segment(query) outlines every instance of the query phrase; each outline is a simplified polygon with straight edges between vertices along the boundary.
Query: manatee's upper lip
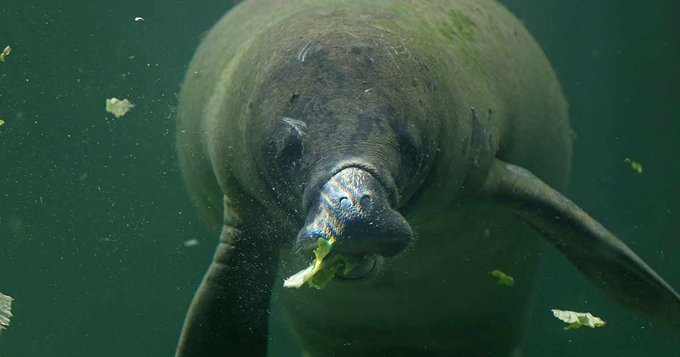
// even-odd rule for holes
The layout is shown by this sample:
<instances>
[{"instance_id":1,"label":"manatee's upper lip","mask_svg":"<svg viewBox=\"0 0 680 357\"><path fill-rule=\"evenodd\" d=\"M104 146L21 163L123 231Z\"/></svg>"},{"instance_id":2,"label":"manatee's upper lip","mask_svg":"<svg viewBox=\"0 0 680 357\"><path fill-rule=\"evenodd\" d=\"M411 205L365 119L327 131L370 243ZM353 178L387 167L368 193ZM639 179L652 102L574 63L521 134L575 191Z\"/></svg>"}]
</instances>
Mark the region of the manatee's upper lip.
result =
<instances>
[{"instance_id":1,"label":"manatee's upper lip","mask_svg":"<svg viewBox=\"0 0 680 357\"><path fill-rule=\"evenodd\" d=\"M383 187L386 191L392 208L396 209L398 207L399 199L399 195L394 181L390 175L374 166L364 162L352 160L348 160L338 164L326 175L322 175L314 180L312 184L305 188L303 195L303 212L308 212L312 202L323 186L327 182L334 176L345 169L352 168L362 169L372 175Z\"/></svg>"}]
</instances>

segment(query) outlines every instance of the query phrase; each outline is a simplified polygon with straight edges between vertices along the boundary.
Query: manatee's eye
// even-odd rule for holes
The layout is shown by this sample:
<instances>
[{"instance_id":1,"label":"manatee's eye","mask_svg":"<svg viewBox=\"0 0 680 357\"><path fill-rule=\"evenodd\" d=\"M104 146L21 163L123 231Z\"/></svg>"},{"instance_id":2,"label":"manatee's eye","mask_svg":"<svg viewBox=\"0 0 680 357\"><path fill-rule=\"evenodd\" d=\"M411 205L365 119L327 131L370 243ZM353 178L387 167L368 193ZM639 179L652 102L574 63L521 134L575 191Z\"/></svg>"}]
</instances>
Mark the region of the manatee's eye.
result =
<instances>
[{"instance_id":1,"label":"manatee's eye","mask_svg":"<svg viewBox=\"0 0 680 357\"><path fill-rule=\"evenodd\" d=\"M408 181L408 179L418 171L422 162L422 151L421 146L413 136L405 133L397 136L397 144L401 159L399 169L395 180L398 186L399 185Z\"/></svg>"},{"instance_id":2,"label":"manatee's eye","mask_svg":"<svg viewBox=\"0 0 680 357\"><path fill-rule=\"evenodd\" d=\"M287 171L291 169L295 169L302 157L303 151L303 147L302 138L292 132L291 134L285 136L282 143L278 146L274 157L279 167L284 170Z\"/></svg>"},{"instance_id":3,"label":"manatee's eye","mask_svg":"<svg viewBox=\"0 0 680 357\"><path fill-rule=\"evenodd\" d=\"M303 141L306 136L306 124L299 120L283 117L281 127L271 140L269 147L269 156L274 170L284 174L287 174L299 168L304 149L303 145Z\"/></svg>"},{"instance_id":4,"label":"manatee's eye","mask_svg":"<svg viewBox=\"0 0 680 357\"><path fill-rule=\"evenodd\" d=\"M419 155L418 145L415 139L410 135L398 135L398 148L401 155L402 160L405 164L409 164L413 165L417 164L417 160Z\"/></svg>"}]
</instances>

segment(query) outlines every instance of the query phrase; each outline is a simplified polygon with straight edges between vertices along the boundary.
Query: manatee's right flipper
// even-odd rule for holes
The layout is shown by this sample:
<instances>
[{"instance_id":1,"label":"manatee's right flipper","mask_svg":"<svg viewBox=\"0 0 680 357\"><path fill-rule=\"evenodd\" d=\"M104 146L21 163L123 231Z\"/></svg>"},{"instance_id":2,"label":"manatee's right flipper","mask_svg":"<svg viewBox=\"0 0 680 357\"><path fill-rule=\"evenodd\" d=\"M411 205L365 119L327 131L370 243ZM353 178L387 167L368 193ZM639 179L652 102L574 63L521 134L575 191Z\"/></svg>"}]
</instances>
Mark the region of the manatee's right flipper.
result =
<instances>
[{"instance_id":1,"label":"manatee's right flipper","mask_svg":"<svg viewBox=\"0 0 680 357\"><path fill-rule=\"evenodd\" d=\"M645 313L658 320L664 321L680 329L680 296L640 258L620 240L568 199L523 168L500 161L495 159L485 184L485 193L494 201L510 208L519 216L536 228L574 264L605 292L616 300Z\"/></svg>"},{"instance_id":2,"label":"manatee's right flipper","mask_svg":"<svg viewBox=\"0 0 680 357\"><path fill-rule=\"evenodd\" d=\"M272 246L271 241L261 234L259 229L250 230L248 226L241 231L225 224L212 262L195 296L186 318L175 357L259 356L266 356L270 298L278 257L277 250Z\"/></svg>"}]
</instances>

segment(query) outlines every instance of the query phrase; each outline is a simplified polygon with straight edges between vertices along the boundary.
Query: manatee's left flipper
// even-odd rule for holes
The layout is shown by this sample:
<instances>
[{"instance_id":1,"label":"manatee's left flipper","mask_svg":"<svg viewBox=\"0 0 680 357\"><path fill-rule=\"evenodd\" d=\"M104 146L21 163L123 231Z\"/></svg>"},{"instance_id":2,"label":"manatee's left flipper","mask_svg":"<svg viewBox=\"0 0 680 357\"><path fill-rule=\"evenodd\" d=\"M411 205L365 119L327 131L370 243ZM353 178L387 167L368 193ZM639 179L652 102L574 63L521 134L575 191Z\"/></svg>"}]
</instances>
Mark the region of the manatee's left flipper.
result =
<instances>
[{"instance_id":1,"label":"manatee's left flipper","mask_svg":"<svg viewBox=\"0 0 680 357\"><path fill-rule=\"evenodd\" d=\"M270 299L278 256L277 251L262 237L246 228L242 232L225 225L212 262L195 296L186 318L176 353L176 357L260 356L266 355Z\"/></svg>"},{"instance_id":2,"label":"manatee's left flipper","mask_svg":"<svg viewBox=\"0 0 680 357\"><path fill-rule=\"evenodd\" d=\"M494 201L508 207L543 234L548 240L568 257L576 266L609 295L620 302L645 313L658 320L665 321L676 327L680 327L680 296L640 258L620 240L575 204L525 169L495 159L484 187L485 194Z\"/></svg>"}]
</instances>

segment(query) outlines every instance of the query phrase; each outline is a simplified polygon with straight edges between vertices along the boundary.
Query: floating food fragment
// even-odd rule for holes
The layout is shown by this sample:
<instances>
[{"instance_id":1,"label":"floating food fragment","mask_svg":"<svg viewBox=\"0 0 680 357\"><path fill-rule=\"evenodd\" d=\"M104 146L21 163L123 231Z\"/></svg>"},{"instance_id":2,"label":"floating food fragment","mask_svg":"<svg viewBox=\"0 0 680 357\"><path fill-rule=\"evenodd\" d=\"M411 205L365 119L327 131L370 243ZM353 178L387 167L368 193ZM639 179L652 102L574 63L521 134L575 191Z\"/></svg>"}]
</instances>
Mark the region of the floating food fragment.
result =
<instances>
[{"instance_id":1,"label":"floating food fragment","mask_svg":"<svg viewBox=\"0 0 680 357\"><path fill-rule=\"evenodd\" d=\"M0 120L0 126L3 126L5 123L5 121L1 119Z\"/></svg>"},{"instance_id":2,"label":"floating food fragment","mask_svg":"<svg viewBox=\"0 0 680 357\"><path fill-rule=\"evenodd\" d=\"M583 326L587 326L593 328L604 327L606 323L601 318L594 316L590 313L583 313L565 310L552 309L553 315L557 318L569 324L564 330L570 330L577 329Z\"/></svg>"},{"instance_id":3,"label":"floating food fragment","mask_svg":"<svg viewBox=\"0 0 680 357\"><path fill-rule=\"evenodd\" d=\"M6 46L0 54L0 62L5 62L5 58L10 55L11 51L11 47L9 45L7 46Z\"/></svg>"},{"instance_id":4,"label":"floating food fragment","mask_svg":"<svg viewBox=\"0 0 680 357\"><path fill-rule=\"evenodd\" d=\"M106 111L112 114L118 118L126 114L126 113L135 106L131 102L126 99L121 100L114 97L115 98L106 99Z\"/></svg>"},{"instance_id":5,"label":"floating food fragment","mask_svg":"<svg viewBox=\"0 0 680 357\"><path fill-rule=\"evenodd\" d=\"M499 285L510 286L514 286L514 278L510 276L499 270L495 270L491 272L490 273L490 274L498 279L497 282Z\"/></svg>"},{"instance_id":6,"label":"floating food fragment","mask_svg":"<svg viewBox=\"0 0 680 357\"><path fill-rule=\"evenodd\" d=\"M311 287L318 289L323 289L333 278L340 268L344 274L347 274L359 264L362 259L348 257L340 255L336 255L328 259L324 260L330 252L335 241L334 237L329 240L319 238L317 242L317 247L314 251L315 259L311 265L288 278L284 282L284 287L293 288L299 288L306 282Z\"/></svg>"},{"instance_id":7,"label":"floating food fragment","mask_svg":"<svg viewBox=\"0 0 680 357\"><path fill-rule=\"evenodd\" d=\"M314 250L315 258L314 262L307 268L300 271L284 281L284 287L292 287L299 288L306 282L310 281L322 268L324 264L323 259L329 254L335 240L332 237L329 241L320 237L317 242L317 248Z\"/></svg>"},{"instance_id":8,"label":"floating food fragment","mask_svg":"<svg viewBox=\"0 0 680 357\"><path fill-rule=\"evenodd\" d=\"M627 158L623 161L626 163L629 163L632 170L633 170L639 174L643 173L642 172L642 166L640 163L633 161L629 158Z\"/></svg>"},{"instance_id":9,"label":"floating food fragment","mask_svg":"<svg viewBox=\"0 0 680 357\"><path fill-rule=\"evenodd\" d=\"M315 261L313 264L284 280L284 287L293 288L299 288L313 276L320 268L319 264Z\"/></svg>"},{"instance_id":10,"label":"floating food fragment","mask_svg":"<svg viewBox=\"0 0 680 357\"><path fill-rule=\"evenodd\" d=\"M13 299L9 296L0 293L0 334L4 330L9 326L11 317L13 316L11 312L11 306Z\"/></svg>"},{"instance_id":11,"label":"floating food fragment","mask_svg":"<svg viewBox=\"0 0 680 357\"><path fill-rule=\"evenodd\" d=\"M192 247L200 245L200 241L199 241L196 239L189 239L191 240L187 240L182 244L186 247Z\"/></svg>"}]
</instances>

